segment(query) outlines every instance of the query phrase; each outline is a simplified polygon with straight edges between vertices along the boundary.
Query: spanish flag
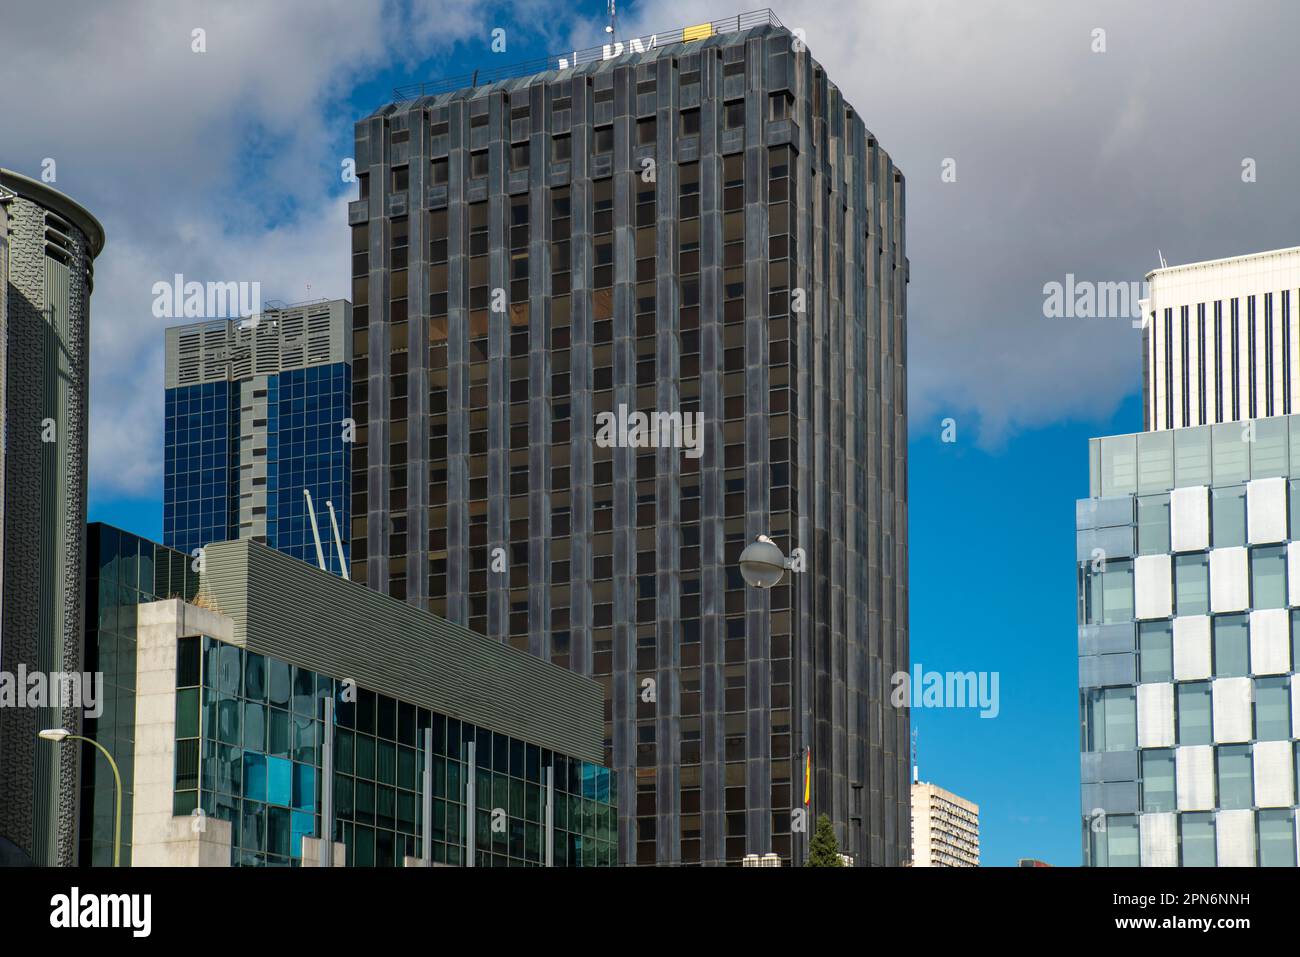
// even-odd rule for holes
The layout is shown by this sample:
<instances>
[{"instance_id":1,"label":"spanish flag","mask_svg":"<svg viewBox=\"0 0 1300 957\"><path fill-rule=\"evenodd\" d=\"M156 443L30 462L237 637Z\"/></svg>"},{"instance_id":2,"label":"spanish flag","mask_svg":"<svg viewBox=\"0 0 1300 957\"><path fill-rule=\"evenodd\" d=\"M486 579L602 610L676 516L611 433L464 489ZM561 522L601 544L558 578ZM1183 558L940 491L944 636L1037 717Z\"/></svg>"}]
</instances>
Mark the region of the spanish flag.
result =
<instances>
[{"instance_id":1,"label":"spanish flag","mask_svg":"<svg viewBox=\"0 0 1300 957\"><path fill-rule=\"evenodd\" d=\"M811 748L806 746L805 751L804 787L803 802L806 807L810 804L811 784Z\"/></svg>"}]
</instances>

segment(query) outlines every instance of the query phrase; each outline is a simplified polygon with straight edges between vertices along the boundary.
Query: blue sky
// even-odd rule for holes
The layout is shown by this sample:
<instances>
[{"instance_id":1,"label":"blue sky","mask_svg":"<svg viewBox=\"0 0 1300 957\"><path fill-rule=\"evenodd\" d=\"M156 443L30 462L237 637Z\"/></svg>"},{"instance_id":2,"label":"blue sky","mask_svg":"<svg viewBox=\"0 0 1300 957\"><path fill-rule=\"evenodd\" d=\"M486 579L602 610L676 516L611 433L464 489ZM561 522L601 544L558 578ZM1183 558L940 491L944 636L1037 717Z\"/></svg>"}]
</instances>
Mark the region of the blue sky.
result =
<instances>
[{"instance_id":1,"label":"blue sky","mask_svg":"<svg viewBox=\"0 0 1300 957\"><path fill-rule=\"evenodd\" d=\"M977 710L913 708L921 777L980 804L983 863L1009 866L1021 857L1036 857L1057 865L1080 864L1078 716L1074 558L1074 502L1088 495L1088 438L1142 430L1141 396L1134 394L1103 424L1064 423L1019 433L994 453L961 441L942 443L939 423L912 421L910 446L911 649L913 662L936 671L995 671L1000 673L1000 714L982 719Z\"/></svg>"},{"instance_id":2,"label":"blue sky","mask_svg":"<svg viewBox=\"0 0 1300 957\"><path fill-rule=\"evenodd\" d=\"M926 669L1000 672L1001 713L916 711L922 776L981 804L984 863L1005 866L1026 855L1065 865L1080 862L1073 502L1086 493L1088 437L1140 429L1140 342L1127 322L1044 319L1043 285L1073 276L1097 282L1141 281L1161 249L1171 264L1295 245L1300 212L1294 94L1300 72L1293 48L1300 10L1286 0L1250 0L1231 18L1209 0L1100 1L1086 5L969 4L961 0L862 0L846 5L796 0L776 10L785 25L802 29L810 48L908 178L911 648ZM63 0L7 11L0 56L44 92L39 103L13 85L0 89L6 132L0 164L36 176L46 156L59 159L58 186L93 210L106 226L109 246L97 262L92 319L91 518L161 536L162 322L150 316L152 283L181 271L189 280L260 280L267 300L348 295L345 202L356 194L338 175L352 149L353 123L388 99L392 87L599 44L604 3L575 5L539 0L508 4L431 0L280 0L276 3L143 2L91 10ZM704 0L640 0L620 5L623 36L641 35L736 13ZM957 420L957 442L940 443L940 420ZM1243 156L1258 161L1257 183L1240 179ZM189 49L194 27L207 30L207 53ZM489 51L495 27L506 28L506 52ZM1106 30L1106 51L1092 49L1098 28ZM951 158L957 181L939 178Z\"/></svg>"}]
</instances>

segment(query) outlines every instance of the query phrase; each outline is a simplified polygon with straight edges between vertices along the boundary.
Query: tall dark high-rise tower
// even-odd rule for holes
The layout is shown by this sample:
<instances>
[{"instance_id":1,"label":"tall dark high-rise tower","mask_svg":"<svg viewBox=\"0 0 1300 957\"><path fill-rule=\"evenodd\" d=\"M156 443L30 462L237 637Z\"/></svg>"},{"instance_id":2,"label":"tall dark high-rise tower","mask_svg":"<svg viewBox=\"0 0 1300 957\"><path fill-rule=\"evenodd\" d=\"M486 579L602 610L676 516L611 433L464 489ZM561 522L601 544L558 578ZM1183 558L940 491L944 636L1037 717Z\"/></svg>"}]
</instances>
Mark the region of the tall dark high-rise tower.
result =
<instances>
[{"instance_id":1,"label":"tall dark high-rise tower","mask_svg":"<svg viewBox=\"0 0 1300 957\"><path fill-rule=\"evenodd\" d=\"M361 198L352 204L354 336L353 578L599 680L606 687L609 763L619 773L619 850L625 864L720 864L771 851L798 862L808 851L798 818L828 812L855 863L898 864L909 856L908 715L889 706L890 675L907 669L906 440L904 178L803 45L766 12L561 57L546 72L468 79L406 91L355 127ZM698 417L700 451L601 438L598 416L619 411ZM766 592L744 584L736 561L742 548L763 533L806 566ZM811 748L811 803L804 809L804 747Z\"/></svg>"}]
</instances>

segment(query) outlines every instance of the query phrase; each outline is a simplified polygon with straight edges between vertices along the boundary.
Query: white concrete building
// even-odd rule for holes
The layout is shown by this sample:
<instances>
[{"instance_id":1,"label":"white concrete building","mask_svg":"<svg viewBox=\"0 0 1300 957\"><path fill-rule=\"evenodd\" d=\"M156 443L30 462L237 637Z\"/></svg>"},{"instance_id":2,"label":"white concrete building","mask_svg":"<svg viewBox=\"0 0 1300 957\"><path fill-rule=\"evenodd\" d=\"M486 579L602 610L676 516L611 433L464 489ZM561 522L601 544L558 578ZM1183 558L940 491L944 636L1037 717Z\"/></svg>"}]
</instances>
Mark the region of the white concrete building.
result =
<instances>
[{"instance_id":1,"label":"white concrete building","mask_svg":"<svg viewBox=\"0 0 1300 957\"><path fill-rule=\"evenodd\" d=\"M912 821L912 867L979 867L979 806L932 783L918 782L911 785Z\"/></svg>"},{"instance_id":2,"label":"white concrete building","mask_svg":"<svg viewBox=\"0 0 1300 957\"><path fill-rule=\"evenodd\" d=\"M1300 246L1216 260L1164 267L1148 273L1149 297L1141 301L1143 335L1145 428L1152 431L1300 412L1300 330L1297 326L1300 291Z\"/></svg>"}]
</instances>

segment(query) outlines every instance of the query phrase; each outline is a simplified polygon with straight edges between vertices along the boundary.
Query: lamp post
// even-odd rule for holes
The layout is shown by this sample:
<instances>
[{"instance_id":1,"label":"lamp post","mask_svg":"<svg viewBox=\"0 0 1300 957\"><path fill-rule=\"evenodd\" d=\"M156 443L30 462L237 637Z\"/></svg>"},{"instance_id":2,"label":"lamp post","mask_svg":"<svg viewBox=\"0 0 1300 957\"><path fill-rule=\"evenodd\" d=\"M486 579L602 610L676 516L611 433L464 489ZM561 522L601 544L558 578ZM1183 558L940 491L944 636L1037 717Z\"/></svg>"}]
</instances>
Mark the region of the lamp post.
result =
<instances>
[{"instance_id":1,"label":"lamp post","mask_svg":"<svg viewBox=\"0 0 1300 957\"><path fill-rule=\"evenodd\" d=\"M60 743L69 739L87 742L102 752L107 759L114 774L115 786L115 810L113 867L120 867L120 851L122 796L122 786L118 767L109 751L93 739L74 734L63 728L41 730L38 734L39 738L56 743Z\"/></svg>"},{"instance_id":2,"label":"lamp post","mask_svg":"<svg viewBox=\"0 0 1300 957\"><path fill-rule=\"evenodd\" d=\"M792 566L792 560L786 557L778 545L767 535L759 535L756 539L744 548L739 557L739 564L742 577L749 585L765 590L769 589L780 583L786 573ZM796 857L793 852L792 846L792 858Z\"/></svg>"}]
</instances>

